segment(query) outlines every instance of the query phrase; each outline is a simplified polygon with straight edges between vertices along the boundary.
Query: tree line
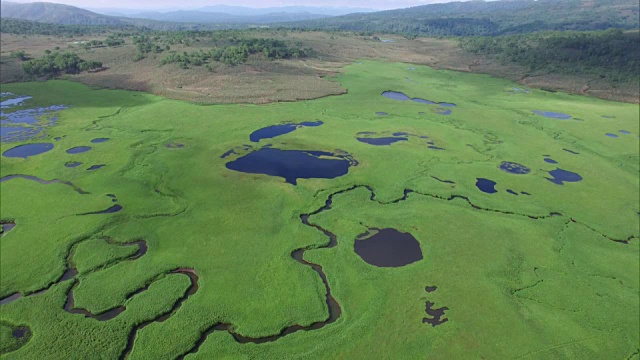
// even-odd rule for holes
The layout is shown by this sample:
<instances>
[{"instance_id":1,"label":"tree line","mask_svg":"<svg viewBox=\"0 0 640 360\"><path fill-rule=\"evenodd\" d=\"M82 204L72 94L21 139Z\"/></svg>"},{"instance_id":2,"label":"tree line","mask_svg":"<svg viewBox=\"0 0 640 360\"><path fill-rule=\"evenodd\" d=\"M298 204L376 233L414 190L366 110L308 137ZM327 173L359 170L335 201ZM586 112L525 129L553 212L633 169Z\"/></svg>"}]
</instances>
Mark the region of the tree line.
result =
<instances>
[{"instance_id":1,"label":"tree line","mask_svg":"<svg viewBox=\"0 0 640 360\"><path fill-rule=\"evenodd\" d=\"M201 50L189 53L185 52L181 54L175 53L169 55L161 61L161 65L177 63L182 68L188 68L190 65L195 66L208 66L211 61L220 62L231 66L245 63L250 55L257 54L271 60L279 59L304 58L315 56L316 52L311 48L290 47L283 41L272 39L254 39L238 39L230 41L230 44L226 46L216 47L208 51Z\"/></svg>"},{"instance_id":2,"label":"tree line","mask_svg":"<svg viewBox=\"0 0 640 360\"><path fill-rule=\"evenodd\" d=\"M40 58L27 61L22 64L22 67L25 73L29 75L38 77L42 76L53 77L63 74L77 74L81 72L98 69L102 68L102 63L97 61L87 61L82 59L76 54L72 52L54 52L45 55Z\"/></svg>"},{"instance_id":3,"label":"tree line","mask_svg":"<svg viewBox=\"0 0 640 360\"><path fill-rule=\"evenodd\" d=\"M460 46L465 50L473 53L492 56L503 62L509 62L528 67L530 71L540 71L552 73L571 74L595 74L613 81L627 81L631 79L636 79L640 70L640 49L638 45L639 31L625 32L619 29L610 29L603 31L582 32L570 31L556 31L493 37L469 37L460 39Z\"/></svg>"}]
</instances>

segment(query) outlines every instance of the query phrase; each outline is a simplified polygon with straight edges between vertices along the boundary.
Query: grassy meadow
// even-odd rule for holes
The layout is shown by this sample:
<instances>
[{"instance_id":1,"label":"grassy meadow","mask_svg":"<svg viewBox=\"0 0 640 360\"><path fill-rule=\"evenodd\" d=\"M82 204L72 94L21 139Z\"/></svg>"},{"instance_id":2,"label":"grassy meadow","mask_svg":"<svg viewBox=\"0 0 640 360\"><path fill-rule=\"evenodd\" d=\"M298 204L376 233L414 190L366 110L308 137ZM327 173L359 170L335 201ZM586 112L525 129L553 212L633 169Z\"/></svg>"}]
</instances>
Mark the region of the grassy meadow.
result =
<instances>
[{"instance_id":1,"label":"grassy meadow","mask_svg":"<svg viewBox=\"0 0 640 360\"><path fill-rule=\"evenodd\" d=\"M43 139L0 144L2 153L24 143L52 142L53 150L27 159L1 157L0 177L22 174L71 182L87 195L62 182L46 185L20 178L1 182L0 221L17 225L0 237L0 298L45 292L0 305L0 353L3 359L89 359L93 358L164 359L291 359L364 358L387 359L517 358L628 359L639 352L640 170L638 105L525 88L505 79L407 64L361 60L347 66L332 79L349 93L313 100L264 104L196 104L141 92L93 89L77 82L57 81L2 84L2 92L33 96L23 107L69 105ZM268 145L278 149L347 152L359 163L336 179L298 179L296 187L278 177L229 171L224 164ZM380 268L367 264L354 251L354 241L369 228L395 228L417 238L425 259L401 268ZM227 331L206 332L215 324L230 324L234 333L251 338L267 337L293 325L308 326L328 319L325 285L317 272L292 258L292 252L305 248L304 260L321 266L342 313L336 321L316 330L298 331L267 343L240 343ZM325 123L254 143L248 139L251 132L274 124L319 120ZM415 136L388 146L374 146L356 140L360 131L386 136L403 131ZM439 106L381 97L386 90L402 92L411 97L456 104L449 115L437 114ZM104 322L64 310L71 289L75 307L99 314L124 305L125 311ZM434 327L424 322L426 301L446 310L447 322ZM580 175L584 179L559 185L547 179L557 167ZM529 174L510 174L498 168L504 160L530 167ZM192 269L198 276L198 290L185 298L190 278L176 269ZM495 181L497 193L483 193L475 186L478 177ZM113 203L112 193L123 210L112 214L80 215L109 208ZM570 120L559 120L534 114L534 110L570 114ZM136 247L118 245L146 240L147 253L135 259ZM28 340L15 339L10 333L21 325L31 329ZM92 151L68 155L67 148L91 145ZM74 279L59 281L68 268L78 268ZM320 228L337 236L337 246L328 248L329 238ZM64 167L70 160L84 163L78 168ZM308 227L301 220L302 214L311 214ZM110 138L106 143L90 143L94 138ZM99 170L85 171L95 164L107 164ZM435 292L425 292L426 286L438 286ZM331 197L331 206L318 212ZM232 148L236 153L221 159Z\"/></svg>"}]
</instances>

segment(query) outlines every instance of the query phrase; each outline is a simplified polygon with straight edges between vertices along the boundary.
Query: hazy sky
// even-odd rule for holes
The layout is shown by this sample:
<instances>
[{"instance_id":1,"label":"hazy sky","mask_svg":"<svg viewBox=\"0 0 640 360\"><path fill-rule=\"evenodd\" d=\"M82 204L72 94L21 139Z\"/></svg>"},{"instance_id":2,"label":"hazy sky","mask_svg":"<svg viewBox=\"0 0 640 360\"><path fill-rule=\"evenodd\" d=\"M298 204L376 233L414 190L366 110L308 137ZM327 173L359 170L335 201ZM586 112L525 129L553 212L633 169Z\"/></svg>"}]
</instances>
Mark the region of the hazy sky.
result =
<instances>
[{"instance_id":1,"label":"hazy sky","mask_svg":"<svg viewBox=\"0 0 640 360\"><path fill-rule=\"evenodd\" d=\"M133 8L137 9L166 8L194 8L217 4L222 4L255 7L290 6L288 5L307 6L356 7L382 9L398 8L451 1L452 0L231 0L227 1L221 0L139 0L135 1L127 0L37 0L43 1L53 2L88 8ZM36 0L7 0L15 2L35 2Z\"/></svg>"}]
</instances>

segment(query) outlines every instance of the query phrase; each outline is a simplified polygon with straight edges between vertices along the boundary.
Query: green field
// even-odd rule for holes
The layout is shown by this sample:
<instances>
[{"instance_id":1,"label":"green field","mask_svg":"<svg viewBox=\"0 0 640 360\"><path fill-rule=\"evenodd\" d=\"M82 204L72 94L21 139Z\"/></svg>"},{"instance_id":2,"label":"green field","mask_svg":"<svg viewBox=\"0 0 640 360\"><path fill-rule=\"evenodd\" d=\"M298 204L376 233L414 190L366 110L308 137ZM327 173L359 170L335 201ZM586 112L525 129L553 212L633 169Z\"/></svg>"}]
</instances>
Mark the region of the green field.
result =
<instances>
[{"instance_id":1,"label":"green field","mask_svg":"<svg viewBox=\"0 0 640 360\"><path fill-rule=\"evenodd\" d=\"M2 84L2 92L33 96L24 106L70 105L58 114L58 125L46 129L46 138L26 142L53 142L54 150L27 159L2 157L0 176L22 174L71 182L89 195L62 183L44 184L19 178L1 182L0 220L17 224L0 238L0 297L48 291L0 305L0 351L3 359L173 359L186 355L185 359L336 359L554 359L638 359L640 344L639 105L529 89L515 92L513 82L482 75L445 71L405 64L364 61L350 65L335 79L349 94L308 101L254 105L197 105L138 92L97 90L69 81ZM332 179L298 179L296 186L279 177L230 171L224 165L270 143L276 149L346 152L358 162L346 175ZM380 268L367 264L354 251L354 241L369 228L395 228L418 239L424 259L401 268ZM254 143L248 139L251 132L274 124L318 120L325 123ZM320 265L342 314L330 320L326 287L316 270L292 258L292 252L304 248L304 261ZM455 103L450 115L436 114L438 106L381 97L387 89L436 102ZM414 135L388 146L374 146L355 139L360 131L389 136L400 131ZM64 309L70 289L74 307L97 315L125 305L125 310L106 322ZM447 322L434 327L423 321L427 301L446 309ZM556 167L579 174L583 180L559 185L545 179ZM250 341L276 334L294 325L308 326L331 320L317 329L298 331L265 343ZM521 163L532 170L527 174L510 174L499 168L503 161ZM476 186L476 178L495 180L497 193L482 193ZM534 114L534 109L569 114L573 119L559 120ZM113 205L112 193L124 210L112 214L78 215L107 209ZM71 155L64 151L75 146L92 146L92 151ZM11 334L17 327L27 327L30 334L18 340ZM122 245L144 239L149 249L141 254L138 247ZM71 280L59 281L68 268L79 271ZM2 152L24 143L1 143ZM64 167L70 160L84 163L78 168ZM97 171L85 171L94 164L107 164ZM94 138L111 138L106 143L92 144ZM330 244L329 232L337 237L337 245ZM426 286L438 286L435 292L425 292ZM559 164L546 163L544 154ZM232 148L237 153L221 159ZM445 150L430 149L428 142Z\"/></svg>"}]
</instances>

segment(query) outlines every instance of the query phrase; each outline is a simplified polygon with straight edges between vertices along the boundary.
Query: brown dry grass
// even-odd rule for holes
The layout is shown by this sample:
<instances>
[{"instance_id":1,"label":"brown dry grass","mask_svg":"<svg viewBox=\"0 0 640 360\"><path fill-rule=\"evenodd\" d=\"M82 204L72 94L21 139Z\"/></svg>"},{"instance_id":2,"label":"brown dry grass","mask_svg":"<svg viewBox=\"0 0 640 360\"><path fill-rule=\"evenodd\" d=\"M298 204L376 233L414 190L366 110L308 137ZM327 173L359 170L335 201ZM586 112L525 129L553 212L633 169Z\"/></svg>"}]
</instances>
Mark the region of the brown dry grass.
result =
<instances>
[{"instance_id":1,"label":"brown dry grass","mask_svg":"<svg viewBox=\"0 0 640 360\"><path fill-rule=\"evenodd\" d=\"M167 53L152 55L138 62L131 61L136 51L134 46L129 44L118 48L101 48L89 50L73 49L84 59L101 61L107 69L96 73L73 75L70 79L98 87L146 91L171 98L206 103L261 103L310 99L345 93L346 89L328 78L342 71L342 67L360 59L371 59L427 65L435 68L488 74L511 79L527 86L554 89L628 102L638 102L638 87L631 84L614 86L605 82L578 76L528 74L526 69L516 66L499 64L492 60L464 52L455 40L427 38L411 40L395 36L380 36L395 39L394 43L383 43L367 37L350 34L332 34L320 32L263 32L254 33L253 36L275 38L313 48L319 53L315 59L270 61L256 57L244 65L233 67L218 64L212 72L203 67L181 69L174 65L159 66L159 62ZM19 62L8 57L11 51L24 50L33 56L41 56L47 49L52 50L57 46L64 50L74 41L101 39L100 37L64 38L37 36L20 36L1 34L1 63L0 82L20 81L24 79ZM212 46L204 40L186 48L175 47L171 50L188 52Z\"/></svg>"}]
</instances>

